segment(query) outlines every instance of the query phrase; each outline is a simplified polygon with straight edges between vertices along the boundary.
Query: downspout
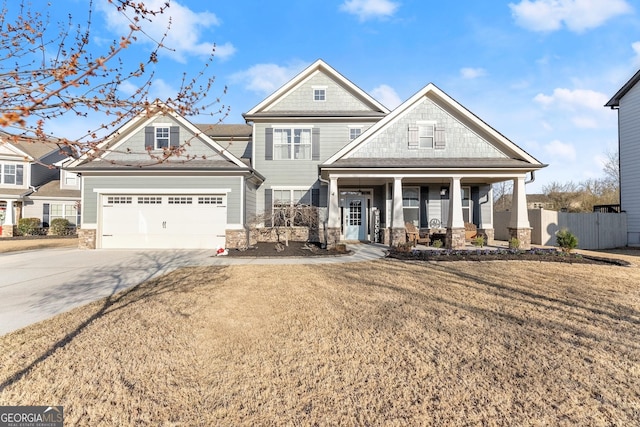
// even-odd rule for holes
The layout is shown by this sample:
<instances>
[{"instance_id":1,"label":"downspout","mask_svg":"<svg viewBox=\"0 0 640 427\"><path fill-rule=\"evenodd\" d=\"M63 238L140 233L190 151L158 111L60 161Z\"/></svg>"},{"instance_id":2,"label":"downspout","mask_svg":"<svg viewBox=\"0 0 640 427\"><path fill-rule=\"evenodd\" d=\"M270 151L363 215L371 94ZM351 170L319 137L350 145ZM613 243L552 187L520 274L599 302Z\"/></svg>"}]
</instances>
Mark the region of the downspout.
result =
<instances>
[{"instance_id":1,"label":"downspout","mask_svg":"<svg viewBox=\"0 0 640 427\"><path fill-rule=\"evenodd\" d=\"M525 185L528 184L533 183L535 180L535 171L530 171L531 177L531 179L527 181L525 181Z\"/></svg>"}]
</instances>

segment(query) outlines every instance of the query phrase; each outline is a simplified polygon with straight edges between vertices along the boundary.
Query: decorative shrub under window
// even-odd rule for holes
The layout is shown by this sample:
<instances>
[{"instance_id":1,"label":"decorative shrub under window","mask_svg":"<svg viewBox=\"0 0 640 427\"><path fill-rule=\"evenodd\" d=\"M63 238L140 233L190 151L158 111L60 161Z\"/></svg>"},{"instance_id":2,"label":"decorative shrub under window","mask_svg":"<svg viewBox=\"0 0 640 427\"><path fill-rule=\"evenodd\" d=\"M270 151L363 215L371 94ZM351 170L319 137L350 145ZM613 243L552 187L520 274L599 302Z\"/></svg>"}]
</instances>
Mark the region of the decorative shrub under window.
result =
<instances>
[{"instance_id":1,"label":"decorative shrub under window","mask_svg":"<svg viewBox=\"0 0 640 427\"><path fill-rule=\"evenodd\" d=\"M65 235L70 224L69 220L62 218L56 218L51 221L49 229L49 235Z\"/></svg>"},{"instance_id":2,"label":"decorative shrub under window","mask_svg":"<svg viewBox=\"0 0 640 427\"><path fill-rule=\"evenodd\" d=\"M38 230L40 227L41 220L38 218L21 218L18 222L18 230L21 235L34 235L38 234Z\"/></svg>"}]
</instances>

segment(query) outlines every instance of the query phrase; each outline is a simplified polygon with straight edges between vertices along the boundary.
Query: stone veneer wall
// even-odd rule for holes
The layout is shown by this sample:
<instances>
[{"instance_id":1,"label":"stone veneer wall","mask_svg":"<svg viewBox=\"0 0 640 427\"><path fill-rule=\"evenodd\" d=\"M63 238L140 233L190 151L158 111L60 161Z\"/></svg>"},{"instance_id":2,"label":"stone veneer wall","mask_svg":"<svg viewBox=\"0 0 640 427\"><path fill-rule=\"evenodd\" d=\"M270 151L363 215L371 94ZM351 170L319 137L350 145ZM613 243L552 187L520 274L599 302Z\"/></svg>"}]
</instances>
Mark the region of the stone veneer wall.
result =
<instances>
[{"instance_id":1,"label":"stone veneer wall","mask_svg":"<svg viewBox=\"0 0 640 427\"><path fill-rule=\"evenodd\" d=\"M390 236L391 240L388 245L391 246L396 246L407 242L406 229L404 228L392 228L390 231Z\"/></svg>"},{"instance_id":2,"label":"stone veneer wall","mask_svg":"<svg viewBox=\"0 0 640 427\"><path fill-rule=\"evenodd\" d=\"M493 229L478 229L478 233L479 235L483 235L485 238L485 245L493 245L495 242L495 230Z\"/></svg>"},{"instance_id":3,"label":"stone veneer wall","mask_svg":"<svg viewBox=\"0 0 640 427\"><path fill-rule=\"evenodd\" d=\"M448 249L458 249L465 248L466 244L465 235L465 228L449 228L446 232L446 238L445 247Z\"/></svg>"},{"instance_id":4,"label":"stone veneer wall","mask_svg":"<svg viewBox=\"0 0 640 427\"><path fill-rule=\"evenodd\" d=\"M78 249L96 249L96 229L82 229L77 229L78 239Z\"/></svg>"},{"instance_id":5,"label":"stone veneer wall","mask_svg":"<svg viewBox=\"0 0 640 427\"><path fill-rule=\"evenodd\" d=\"M520 243L519 249L527 250L531 248L531 238L532 228L509 228L509 233L511 238L517 238Z\"/></svg>"},{"instance_id":6,"label":"stone veneer wall","mask_svg":"<svg viewBox=\"0 0 640 427\"><path fill-rule=\"evenodd\" d=\"M2 232L1 237L12 237L16 235L17 235L17 226L7 225L6 226L2 226Z\"/></svg>"}]
</instances>

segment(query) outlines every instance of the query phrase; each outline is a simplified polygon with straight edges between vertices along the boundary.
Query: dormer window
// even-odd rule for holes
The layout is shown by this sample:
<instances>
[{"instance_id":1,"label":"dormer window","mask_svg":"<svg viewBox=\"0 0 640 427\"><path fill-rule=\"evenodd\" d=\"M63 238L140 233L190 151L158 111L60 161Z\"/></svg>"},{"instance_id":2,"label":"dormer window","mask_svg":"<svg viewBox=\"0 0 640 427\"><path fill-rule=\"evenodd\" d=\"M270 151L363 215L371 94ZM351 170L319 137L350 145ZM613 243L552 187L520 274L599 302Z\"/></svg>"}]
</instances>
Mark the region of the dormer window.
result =
<instances>
[{"instance_id":1,"label":"dormer window","mask_svg":"<svg viewBox=\"0 0 640 427\"><path fill-rule=\"evenodd\" d=\"M155 141L154 148L157 150L169 147L169 126L156 126L155 129Z\"/></svg>"},{"instance_id":2,"label":"dormer window","mask_svg":"<svg viewBox=\"0 0 640 427\"><path fill-rule=\"evenodd\" d=\"M314 101L325 101L326 99L326 87L313 87Z\"/></svg>"},{"instance_id":3,"label":"dormer window","mask_svg":"<svg viewBox=\"0 0 640 427\"><path fill-rule=\"evenodd\" d=\"M179 133L180 131L178 126L173 126L170 124L160 123L156 123L145 128L145 149L150 150L161 150L173 147L179 147Z\"/></svg>"}]
</instances>

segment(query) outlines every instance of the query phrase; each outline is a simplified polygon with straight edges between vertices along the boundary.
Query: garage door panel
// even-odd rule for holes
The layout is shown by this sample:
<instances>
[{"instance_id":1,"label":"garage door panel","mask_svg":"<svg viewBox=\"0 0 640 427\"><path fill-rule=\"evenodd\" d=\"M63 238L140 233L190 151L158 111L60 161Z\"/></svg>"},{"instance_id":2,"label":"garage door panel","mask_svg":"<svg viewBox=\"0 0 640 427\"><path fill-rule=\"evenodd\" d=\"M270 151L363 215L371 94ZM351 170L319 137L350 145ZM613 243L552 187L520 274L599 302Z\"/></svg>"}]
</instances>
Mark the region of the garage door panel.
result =
<instances>
[{"instance_id":1,"label":"garage door panel","mask_svg":"<svg viewBox=\"0 0 640 427\"><path fill-rule=\"evenodd\" d=\"M177 196L132 196L128 198L121 196L104 196L101 220L102 228L102 248L210 248L225 247L226 215L226 195Z\"/></svg>"}]
</instances>

